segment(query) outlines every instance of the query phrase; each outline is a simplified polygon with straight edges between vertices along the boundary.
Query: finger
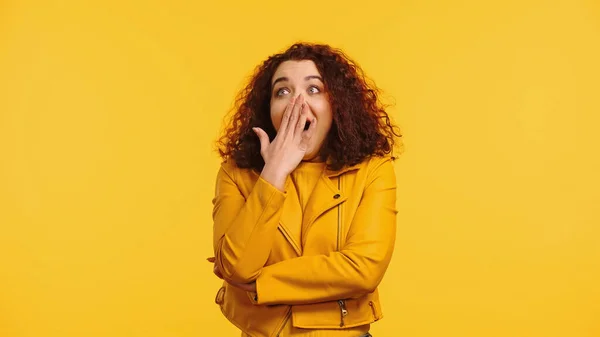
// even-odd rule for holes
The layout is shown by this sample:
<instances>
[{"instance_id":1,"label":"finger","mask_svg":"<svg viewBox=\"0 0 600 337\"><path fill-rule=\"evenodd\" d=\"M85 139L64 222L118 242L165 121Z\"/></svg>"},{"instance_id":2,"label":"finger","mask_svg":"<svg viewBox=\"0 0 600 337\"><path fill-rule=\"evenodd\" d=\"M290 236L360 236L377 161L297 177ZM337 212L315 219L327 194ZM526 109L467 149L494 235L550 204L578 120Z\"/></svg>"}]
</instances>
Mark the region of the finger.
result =
<instances>
[{"instance_id":1,"label":"finger","mask_svg":"<svg viewBox=\"0 0 600 337\"><path fill-rule=\"evenodd\" d=\"M295 127L295 138L300 138L302 133L304 130L308 116L307 112L308 108L306 104L303 104L300 111L300 115Z\"/></svg>"},{"instance_id":2,"label":"finger","mask_svg":"<svg viewBox=\"0 0 600 337\"><path fill-rule=\"evenodd\" d=\"M264 153L268 147L270 143L269 137L265 131L258 127L254 127L253 130L255 132L259 139L261 147L261 153Z\"/></svg>"},{"instance_id":3,"label":"finger","mask_svg":"<svg viewBox=\"0 0 600 337\"><path fill-rule=\"evenodd\" d=\"M306 149L310 140L315 133L316 131L317 122L316 118L313 118L310 125L308 130L307 130L302 133L302 137L300 143L300 148L302 149Z\"/></svg>"},{"instance_id":4,"label":"finger","mask_svg":"<svg viewBox=\"0 0 600 337\"><path fill-rule=\"evenodd\" d=\"M282 134L286 135L286 139L293 136L295 132L295 127L298 122L300 112L303 108L304 99L303 96L299 96L296 100L295 104L292 110L292 112L289 121L288 127L285 133Z\"/></svg>"},{"instance_id":5,"label":"finger","mask_svg":"<svg viewBox=\"0 0 600 337\"><path fill-rule=\"evenodd\" d=\"M216 264L213 269L213 272L218 278L223 279L223 276L220 270Z\"/></svg>"},{"instance_id":6,"label":"finger","mask_svg":"<svg viewBox=\"0 0 600 337\"><path fill-rule=\"evenodd\" d=\"M294 107L298 97L294 97L286 107L281 122L278 132L278 134L284 134L287 129L291 115L292 111Z\"/></svg>"}]
</instances>

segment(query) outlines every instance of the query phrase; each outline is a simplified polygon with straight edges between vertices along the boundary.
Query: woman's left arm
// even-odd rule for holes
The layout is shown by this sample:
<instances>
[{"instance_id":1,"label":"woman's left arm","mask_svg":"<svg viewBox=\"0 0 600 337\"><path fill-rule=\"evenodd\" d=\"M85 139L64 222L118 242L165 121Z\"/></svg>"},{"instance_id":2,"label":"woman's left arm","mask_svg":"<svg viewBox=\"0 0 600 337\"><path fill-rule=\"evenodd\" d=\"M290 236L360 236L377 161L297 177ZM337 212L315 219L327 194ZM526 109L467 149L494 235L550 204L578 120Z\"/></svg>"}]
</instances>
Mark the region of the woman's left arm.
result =
<instances>
[{"instance_id":1,"label":"woman's left arm","mask_svg":"<svg viewBox=\"0 0 600 337\"><path fill-rule=\"evenodd\" d=\"M391 259L395 243L396 225L396 179L393 165L390 158L382 158L372 170L364 193L348 232L347 241L341 250L326 255L304 256L283 261L263 268L256 281L256 304L304 304L359 297L374 291L382 279Z\"/></svg>"}]
</instances>

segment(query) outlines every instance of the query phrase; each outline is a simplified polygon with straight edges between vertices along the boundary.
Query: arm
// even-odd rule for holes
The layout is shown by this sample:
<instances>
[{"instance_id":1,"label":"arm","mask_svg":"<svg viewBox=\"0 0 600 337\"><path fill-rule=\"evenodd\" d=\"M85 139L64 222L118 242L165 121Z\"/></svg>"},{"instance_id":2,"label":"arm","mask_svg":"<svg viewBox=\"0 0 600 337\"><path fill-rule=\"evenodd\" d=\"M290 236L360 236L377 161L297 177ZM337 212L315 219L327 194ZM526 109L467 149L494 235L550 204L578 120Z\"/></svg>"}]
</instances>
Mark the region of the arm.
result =
<instances>
[{"instance_id":1,"label":"arm","mask_svg":"<svg viewBox=\"0 0 600 337\"><path fill-rule=\"evenodd\" d=\"M266 263L275 237L285 198L285 185L288 175L294 170L304 157L308 144L316 129L316 122L314 118L308 130L304 130L307 119L307 107L304 103L304 96L300 95L288 104L282 118L281 124L272 143L266 132L258 127L252 128L259 138L261 149L261 154L265 163L261 175L245 201L230 172L225 169L228 165L223 165L217 177L216 195L213 201L214 206L213 215L214 222L213 241L217 268L221 271L223 278L230 283L247 283L255 280L261 269Z\"/></svg>"},{"instance_id":2,"label":"arm","mask_svg":"<svg viewBox=\"0 0 600 337\"><path fill-rule=\"evenodd\" d=\"M231 166L223 164L217 175L215 197L213 201L213 245L215 256L215 262L225 279L232 282L245 283L253 281L267 261L275 235L285 197L285 193L279 190L260 176L246 200L241 193L233 178Z\"/></svg>"},{"instance_id":3,"label":"arm","mask_svg":"<svg viewBox=\"0 0 600 337\"><path fill-rule=\"evenodd\" d=\"M379 162L371 173L361 201L351 225L345 245L341 250L328 255L304 256L283 261L263 268L256 282L257 304L304 304L358 297L371 292L378 286L390 262L395 242L396 220L396 183L393 165L389 159Z\"/></svg>"}]
</instances>

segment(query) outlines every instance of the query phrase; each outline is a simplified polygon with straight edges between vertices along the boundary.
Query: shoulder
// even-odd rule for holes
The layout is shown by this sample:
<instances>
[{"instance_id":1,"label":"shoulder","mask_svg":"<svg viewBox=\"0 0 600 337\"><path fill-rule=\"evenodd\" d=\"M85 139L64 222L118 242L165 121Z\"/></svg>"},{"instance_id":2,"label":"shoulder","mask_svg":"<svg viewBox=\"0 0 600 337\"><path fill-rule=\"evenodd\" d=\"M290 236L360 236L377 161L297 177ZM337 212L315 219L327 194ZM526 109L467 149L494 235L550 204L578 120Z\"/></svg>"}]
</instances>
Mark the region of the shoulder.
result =
<instances>
[{"instance_id":1,"label":"shoulder","mask_svg":"<svg viewBox=\"0 0 600 337\"><path fill-rule=\"evenodd\" d=\"M221 170L228 174L229 176L234 175L237 170L239 170L239 168L235 162L234 160L229 158L222 161L220 166Z\"/></svg>"},{"instance_id":2,"label":"shoulder","mask_svg":"<svg viewBox=\"0 0 600 337\"><path fill-rule=\"evenodd\" d=\"M377 167L386 164L392 164L395 159L395 158L390 155L388 155L378 156L374 155L365 160L366 161L368 166L371 167Z\"/></svg>"},{"instance_id":3,"label":"shoulder","mask_svg":"<svg viewBox=\"0 0 600 337\"><path fill-rule=\"evenodd\" d=\"M368 172L373 172L385 167L393 167L393 163L395 158L390 155L385 155L383 156L371 156L369 157L359 164L360 169L364 170Z\"/></svg>"},{"instance_id":4,"label":"shoulder","mask_svg":"<svg viewBox=\"0 0 600 337\"><path fill-rule=\"evenodd\" d=\"M371 182L382 179L395 183L395 173L394 162L395 158L390 155L385 155L383 156L373 156L369 158L363 162L364 168L364 173L365 173L367 182Z\"/></svg>"},{"instance_id":5,"label":"shoulder","mask_svg":"<svg viewBox=\"0 0 600 337\"><path fill-rule=\"evenodd\" d=\"M249 168L240 168L234 160L230 158L228 158L221 163L220 168L220 174L224 174L228 176L231 180L236 181L243 181L254 180L258 177L258 173L253 170Z\"/></svg>"}]
</instances>

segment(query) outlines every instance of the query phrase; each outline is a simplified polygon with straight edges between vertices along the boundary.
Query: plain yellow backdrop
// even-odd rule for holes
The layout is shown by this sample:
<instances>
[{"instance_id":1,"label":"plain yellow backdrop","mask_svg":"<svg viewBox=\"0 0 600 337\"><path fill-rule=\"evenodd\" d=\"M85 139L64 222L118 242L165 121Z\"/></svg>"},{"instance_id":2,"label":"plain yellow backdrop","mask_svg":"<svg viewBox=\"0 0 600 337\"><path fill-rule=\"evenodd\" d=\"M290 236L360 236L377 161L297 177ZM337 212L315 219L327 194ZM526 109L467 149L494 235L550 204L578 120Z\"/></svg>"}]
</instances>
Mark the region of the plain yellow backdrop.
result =
<instances>
[{"instance_id":1,"label":"plain yellow backdrop","mask_svg":"<svg viewBox=\"0 0 600 337\"><path fill-rule=\"evenodd\" d=\"M344 49L384 91L384 101L395 104L389 111L404 132L405 152L397 163L399 211L397 249L381 289L385 318L372 326L375 337L490 337L495 336L600 337L600 116L600 3L596 1L481 1L471 0L282 2L278 1L3 1L0 7L0 337L146 337L239 336L238 331L223 318L213 300L220 283L211 273L211 202L219 160L211 148L234 97L259 61L299 40L328 43Z\"/></svg>"}]
</instances>

